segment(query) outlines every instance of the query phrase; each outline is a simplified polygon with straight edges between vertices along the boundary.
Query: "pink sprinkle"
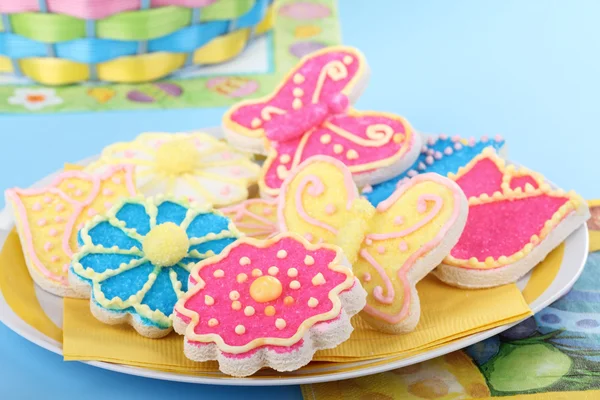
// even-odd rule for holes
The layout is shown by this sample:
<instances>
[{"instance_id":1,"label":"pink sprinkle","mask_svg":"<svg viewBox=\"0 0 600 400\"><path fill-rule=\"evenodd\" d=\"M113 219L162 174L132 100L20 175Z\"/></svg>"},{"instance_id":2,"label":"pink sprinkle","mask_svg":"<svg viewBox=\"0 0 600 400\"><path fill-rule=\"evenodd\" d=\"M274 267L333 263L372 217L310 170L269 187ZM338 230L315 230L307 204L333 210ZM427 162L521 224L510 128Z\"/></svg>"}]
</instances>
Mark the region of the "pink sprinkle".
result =
<instances>
[{"instance_id":1,"label":"pink sprinkle","mask_svg":"<svg viewBox=\"0 0 600 400\"><path fill-rule=\"evenodd\" d=\"M49 231L49 235L53 237L57 236L58 232L55 228L50 228Z\"/></svg>"},{"instance_id":2,"label":"pink sprinkle","mask_svg":"<svg viewBox=\"0 0 600 400\"><path fill-rule=\"evenodd\" d=\"M84 226L84 223L81 223L77 225L77 230L81 230Z\"/></svg>"},{"instance_id":3,"label":"pink sprinkle","mask_svg":"<svg viewBox=\"0 0 600 400\"><path fill-rule=\"evenodd\" d=\"M377 247L377 252L380 254L384 254L385 252L385 247L381 245Z\"/></svg>"},{"instance_id":4,"label":"pink sprinkle","mask_svg":"<svg viewBox=\"0 0 600 400\"><path fill-rule=\"evenodd\" d=\"M57 216L54 218L55 222L59 223L64 222L64 218L60 216Z\"/></svg>"},{"instance_id":5,"label":"pink sprinkle","mask_svg":"<svg viewBox=\"0 0 600 400\"><path fill-rule=\"evenodd\" d=\"M64 271L62 272L67 272L69 269L69 264L64 264L62 270Z\"/></svg>"},{"instance_id":6,"label":"pink sprinkle","mask_svg":"<svg viewBox=\"0 0 600 400\"><path fill-rule=\"evenodd\" d=\"M484 143L488 142L489 140L488 136L485 135L481 137L481 142Z\"/></svg>"},{"instance_id":7,"label":"pink sprinkle","mask_svg":"<svg viewBox=\"0 0 600 400\"><path fill-rule=\"evenodd\" d=\"M476 144L476 139L472 137L471 137L468 142L469 146L472 147Z\"/></svg>"},{"instance_id":8,"label":"pink sprinkle","mask_svg":"<svg viewBox=\"0 0 600 400\"><path fill-rule=\"evenodd\" d=\"M70 181L67 185L67 188L72 189L76 186L71 182Z\"/></svg>"},{"instance_id":9,"label":"pink sprinkle","mask_svg":"<svg viewBox=\"0 0 600 400\"><path fill-rule=\"evenodd\" d=\"M124 153L123 152L125 158L132 158L136 155L135 154L132 150L125 150Z\"/></svg>"},{"instance_id":10,"label":"pink sprinkle","mask_svg":"<svg viewBox=\"0 0 600 400\"><path fill-rule=\"evenodd\" d=\"M231 188L227 185L220 190L220 194L225 196L230 194L231 192Z\"/></svg>"},{"instance_id":11,"label":"pink sprinkle","mask_svg":"<svg viewBox=\"0 0 600 400\"><path fill-rule=\"evenodd\" d=\"M437 151L436 151L434 155L434 158L437 160L439 160L443 157L441 152Z\"/></svg>"},{"instance_id":12,"label":"pink sprinkle","mask_svg":"<svg viewBox=\"0 0 600 400\"><path fill-rule=\"evenodd\" d=\"M373 187L372 186L367 184L367 185L363 187L362 192L363 193L371 193L373 191Z\"/></svg>"},{"instance_id":13,"label":"pink sprinkle","mask_svg":"<svg viewBox=\"0 0 600 400\"><path fill-rule=\"evenodd\" d=\"M404 222L404 218L401 216L396 216L394 219L394 224L397 225L402 225Z\"/></svg>"},{"instance_id":14,"label":"pink sprinkle","mask_svg":"<svg viewBox=\"0 0 600 400\"><path fill-rule=\"evenodd\" d=\"M222 152L222 159L224 160L228 160L232 159L232 154L228 152L224 152L223 154Z\"/></svg>"},{"instance_id":15,"label":"pink sprinkle","mask_svg":"<svg viewBox=\"0 0 600 400\"><path fill-rule=\"evenodd\" d=\"M336 208L334 204L327 204L325 207L325 213L329 215L331 215L336 212Z\"/></svg>"},{"instance_id":16,"label":"pink sprinkle","mask_svg":"<svg viewBox=\"0 0 600 400\"><path fill-rule=\"evenodd\" d=\"M429 149L427 152L427 156L428 155L432 156L435 152L433 149Z\"/></svg>"},{"instance_id":17,"label":"pink sprinkle","mask_svg":"<svg viewBox=\"0 0 600 400\"><path fill-rule=\"evenodd\" d=\"M37 221L38 226L45 226L47 222L46 219L42 218Z\"/></svg>"},{"instance_id":18,"label":"pink sprinkle","mask_svg":"<svg viewBox=\"0 0 600 400\"><path fill-rule=\"evenodd\" d=\"M428 144L430 145L434 145L436 141L436 139L432 137L429 137L427 141Z\"/></svg>"},{"instance_id":19,"label":"pink sprinkle","mask_svg":"<svg viewBox=\"0 0 600 400\"><path fill-rule=\"evenodd\" d=\"M58 203L55 207L56 211L59 212L63 211L65 208L64 204L60 203Z\"/></svg>"},{"instance_id":20,"label":"pink sprinkle","mask_svg":"<svg viewBox=\"0 0 600 400\"><path fill-rule=\"evenodd\" d=\"M50 203L52 200L52 198L48 196L45 196L47 197L43 197L45 198L43 199L45 203Z\"/></svg>"},{"instance_id":21,"label":"pink sprinkle","mask_svg":"<svg viewBox=\"0 0 600 400\"><path fill-rule=\"evenodd\" d=\"M51 257L51 261L54 262L58 262L60 259L60 257L56 255L54 255Z\"/></svg>"},{"instance_id":22,"label":"pink sprinkle","mask_svg":"<svg viewBox=\"0 0 600 400\"><path fill-rule=\"evenodd\" d=\"M447 138L449 137L445 134L440 134L440 139L445 140L449 139Z\"/></svg>"},{"instance_id":23,"label":"pink sprinkle","mask_svg":"<svg viewBox=\"0 0 600 400\"><path fill-rule=\"evenodd\" d=\"M113 190L112 190L109 188L105 188L102 193L106 196L110 196L114 194Z\"/></svg>"},{"instance_id":24,"label":"pink sprinkle","mask_svg":"<svg viewBox=\"0 0 600 400\"><path fill-rule=\"evenodd\" d=\"M426 165L422 162L421 161L418 165L418 169L422 171L424 171L426 169Z\"/></svg>"},{"instance_id":25,"label":"pink sprinkle","mask_svg":"<svg viewBox=\"0 0 600 400\"><path fill-rule=\"evenodd\" d=\"M53 247L52 243L50 242L46 242L43 247L46 252L49 252Z\"/></svg>"},{"instance_id":26,"label":"pink sprinkle","mask_svg":"<svg viewBox=\"0 0 600 400\"><path fill-rule=\"evenodd\" d=\"M404 241L400 241L398 246L400 251L406 251L408 250L408 246L406 242Z\"/></svg>"},{"instance_id":27,"label":"pink sprinkle","mask_svg":"<svg viewBox=\"0 0 600 400\"><path fill-rule=\"evenodd\" d=\"M460 136L458 135L454 135L456 136L453 136L451 140L453 141L451 142L456 142L460 141Z\"/></svg>"},{"instance_id":28,"label":"pink sprinkle","mask_svg":"<svg viewBox=\"0 0 600 400\"><path fill-rule=\"evenodd\" d=\"M366 282L372 281L371 280L371 276L370 274L365 272L363 275L363 281Z\"/></svg>"},{"instance_id":29,"label":"pink sprinkle","mask_svg":"<svg viewBox=\"0 0 600 400\"><path fill-rule=\"evenodd\" d=\"M34 203L32 207L33 211L40 211L42 209L42 205L38 202Z\"/></svg>"},{"instance_id":30,"label":"pink sprinkle","mask_svg":"<svg viewBox=\"0 0 600 400\"><path fill-rule=\"evenodd\" d=\"M447 147L444 151L444 154L449 155L453 154L453 149L451 147Z\"/></svg>"},{"instance_id":31,"label":"pink sprinkle","mask_svg":"<svg viewBox=\"0 0 600 400\"><path fill-rule=\"evenodd\" d=\"M454 145L454 149L457 150L457 151L462 149L463 147L461 143L455 143Z\"/></svg>"},{"instance_id":32,"label":"pink sprinkle","mask_svg":"<svg viewBox=\"0 0 600 400\"><path fill-rule=\"evenodd\" d=\"M494 139L495 139L496 142L501 142L503 139L504 138L500 135L496 135Z\"/></svg>"},{"instance_id":33,"label":"pink sprinkle","mask_svg":"<svg viewBox=\"0 0 600 400\"><path fill-rule=\"evenodd\" d=\"M263 215L271 215L273 211L273 209L269 207L265 207L263 210Z\"/></svg>"},{"instance_id":34,"label":"pink sprinkle","mask_svg":"<svg viewBox=\"0 0 600 400\"><path fill-rule=\"evenodd\" d=\"M111 208L113 204L113 203L108 201L104 203L105 210L106 208L107 210Z\"/></svg>"},{"instance_id":35,"label":"pink sprinkle","mask_svg":"<svg viewBox=\"0 0 600 400\"><path fill-rule=\"evenodd\" d=\"M88 216L92 217L94 216L98 213L95 209L91 208L87 211Z\"/></svg>"},{"instance_id":36,"label":"pink sprinkle","mask_svg":"<svg viewBox=\"0 0 600 400\"><path fill-rule=\"evenodd\" d=\"M425 161L428 165L432 165L434 161L434 158L430 155L425 158Z\"/></svg>"},{"instance_id":37,"label":"pink sprinkle","mask_svg":"<svg viewBox=\"0 0 600 400\"><path fill-rule=\"evenodd\" d=\"M81 196L83 193L81 189L77 189L76 191L75 189L74 195L77 196Z\"/></svg>"},{"instance_id":38,"label":"pink sprinkle","mask_svg":"<svg viewBox=\"0 0 600 400\"><path fill-rule=\"evenodd\" d=\"M313 235L309 233L305 233L304 236L304 237L307 241L312 242L313 238Z\"/></svg>"},{"instance_id":39,"label":"pink sprinkle","mask_svg":"<svg viewBox=\"0 0 600 400\"><path fill-rule=\"evenodd\" d=\"M121 179L120 177L113 177L112 180L112 182L116 184L120 184L122 180Z\"/></svg>"},{"instance_id":40,"label":"pink sprinkle","mask_svg":"<svg viewBox=\"0 0 600 400\"><path fill-rule=\"evenodd\" d=\"M418 173L418 172L414 170L409 170L407 173L407 174L409 177L413 177L419 174Z\"/></svg>"},{"instance_id":41,"label":"pink sprinkle","mask_svg":"<svg viewBox=\"0 0 600 400\"><path fill-rule=\"evenodd\" d=\"M373 239L367 238L366 237L365 242L367 245L372 245L373 241L371 240Z\"/></svg>"},{"instance_id":42,"label":"pink sprinkle","mask_svg":"<svg viewBox=\"0 0 600 400\"><path fill-rule=\"evenodd\" d=\"M239 176L242 172L241 168L237 166L231 169L231 173L235 176Z\"/></svg>"}]
</instances>

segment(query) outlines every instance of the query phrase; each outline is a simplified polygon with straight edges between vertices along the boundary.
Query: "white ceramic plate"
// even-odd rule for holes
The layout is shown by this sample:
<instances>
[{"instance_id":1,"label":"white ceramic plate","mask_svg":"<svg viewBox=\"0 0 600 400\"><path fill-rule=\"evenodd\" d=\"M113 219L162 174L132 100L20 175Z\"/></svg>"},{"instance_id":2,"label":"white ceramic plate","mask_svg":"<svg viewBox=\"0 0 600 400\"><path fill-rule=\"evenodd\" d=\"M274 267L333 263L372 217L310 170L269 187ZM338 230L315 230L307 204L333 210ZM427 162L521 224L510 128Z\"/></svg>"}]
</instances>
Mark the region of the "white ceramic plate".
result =
<instances>
[{"instance_id":1,"label":"white ceramic plate","mask_svg":"<svg viewBox=\"0 0 600 400\"><path fill-rule=\"evenodd\" d=\"M97 367L122 373L165 380L206 384L260 386L307 384L347 379L379 373L417 363L458 350L497 334L515 325L513 323L468 336L450 344L406 358L399 360L395 357L349 363L327 364L323 366L315 365L310 368L288 373L279 373L270 370L248 378L233 378L217 372L207 372L200 376L171 373L103 362L85 362ZM534 313L539 311L553 302L569 291L582 272L587 257L589 242L587 228L584 224L566 239L562 263L556 277L544 292L529 305ZM11 310L0 291L0 321L22 337L50 351L62 355L62 345L31 327ZM62 299L43 291L36 286L36 295L41 306L50 319L58 326L62 328ZM15 224L11 216L4 208L0 213L0 249L4 244L6 237ZM47 186L54 178L58 171L34 184L32 187ZM530 277L530 273L516 283L520 290L524 289ZM219 130L203 130L220 136ZM94 159L87 159L80 163L85 164Z\"/></svg>"}]
</instances>

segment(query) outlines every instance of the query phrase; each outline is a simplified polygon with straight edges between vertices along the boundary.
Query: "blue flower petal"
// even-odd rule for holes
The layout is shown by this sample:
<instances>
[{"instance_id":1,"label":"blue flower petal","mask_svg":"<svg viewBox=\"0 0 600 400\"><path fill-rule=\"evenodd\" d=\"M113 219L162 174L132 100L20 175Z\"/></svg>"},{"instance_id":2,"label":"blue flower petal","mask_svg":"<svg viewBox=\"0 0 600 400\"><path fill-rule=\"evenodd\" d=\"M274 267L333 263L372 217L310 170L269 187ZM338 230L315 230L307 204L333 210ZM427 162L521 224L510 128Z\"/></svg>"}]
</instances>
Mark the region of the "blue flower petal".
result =
<instances>
[{"instance_id":1,"label":"blue flower petal","mask_svg":"<svg viewBox=\"0 0 600 400\"><path fill-rule=\"evenodd\" d=\"M126 227L135 229L140 235L145 235L149 232L150 228L150 218L146 212L145 208L142 204L132 203L125 203L121 208L116 214L116 218L126 223Z\"/></svg>"},{"instance_id":2,"label":"blue flower petal","mask_svg":"<svg viewBox=\"0 0 600 400\"><path fill-rule=\"evenodd\" d=\"M140 291L148 280L148 276L152 273L155 268L150 262L146 262L139 266L123 272L117 275L110 277L99 283L101 290L107 299L111 299L115 297L119 297L123 300L127 300L130 296L135 294Z\"/></svg>"},{"instance_id":3,"label":"blue flower petal","mask_svg":"<svg viewBox=\"0 0 600 400\"><path fill-rule=\"evenodd\" d=\"M217 234L222 232L228 230L229 220L228 218L211 213L204 214L199 214L192 220L187 229L187 233L190 238L199 238L205 236L209 233L213 233Z\"/></svg>"},{"instance_id":4,"label":"blue flower petal","mask_svg":"<svg viewBox=\"0 0 600 400\"><path fill-rule=\"evenodd\" d=\"M177 277L178 281L182 283L181 291L186 292L187 292L188 288L188 286L189 272L183 268L178 266L172 267L172 269L177 273Z\"/></svg>"},{"instance_id":5,"label":"blue flower petal","mask_svg":"<svg viewBox=\"0 0 600 400\"><path fill-rule=\"evenodd\" d=\"M113 270L118 268L123 263L127 264L133 260L141 258L139 256L122 254L100 253L94 253L86 255L79 260L84 269L90 268L97 273L101 273L107 270Z\"/></svg>"},{"instance_id":6,"label":"blue flower petal","mask_svg":"<svg viewBox=\"0 0 600 400\"><path fill-rule=\"evenodd\" d=\"M146 305L153 310L159 310L168 317L173 312L173 308L177 300L177 296L173 288L169 275L170 268L162 268L151 288L145 295L141 303Z\"/></svg>"},{"instance_id":7,"label":"blue flower petal","mask_svg":"<svg viewBox=\"0 0 600 400\"><path fill-rule=\"evenodd\" d=\"M218 254L227 246L237 240L236 238L224 238L210 241L195 245L190 247L190 251L195 250L202 254L206 253L211 250L216 254Z\"/></svg>"},{"instance_id":8,"label":"blue flower petal","mask_svg":"<svg viewBox=\"0 0 600 400\"><path fill-rule=\"evenodd\" d=\"M157 221L157 226L166 222L172 222L178 225L184 220L187 212L187 208L173 202L165 201L158 206Z\"/></svg>"},{"instance_id":9,"label":"blue flower petal","mask_svg":"<svg viewBox=\"0 0 600 400\"><path fill-rule=\"evenodd\" d=\"M94 245L101 245L104 247L109 248L116 245L119 249L130 249L134 247L141 249L142 245L136 240L130 237L120 229L111 225L109 222L101 222L100 223L88 231L88 233Z\"/></svg>"}]
</instances>

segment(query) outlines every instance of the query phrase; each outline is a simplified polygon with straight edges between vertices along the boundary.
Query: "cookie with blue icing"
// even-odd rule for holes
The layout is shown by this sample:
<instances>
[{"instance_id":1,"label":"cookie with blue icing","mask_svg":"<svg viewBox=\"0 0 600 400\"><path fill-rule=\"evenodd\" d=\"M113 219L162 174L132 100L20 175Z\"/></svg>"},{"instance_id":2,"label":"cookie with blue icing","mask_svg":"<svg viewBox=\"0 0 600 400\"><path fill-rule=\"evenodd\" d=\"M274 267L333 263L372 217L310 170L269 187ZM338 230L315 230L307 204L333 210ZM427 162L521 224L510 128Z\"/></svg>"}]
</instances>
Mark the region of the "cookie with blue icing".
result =
<instances>
[{"instance_id":1,"label":"cookie with blue icing","mask_svg":"<svg viewBox=\"0 0 600 400\"><path fill-rule=\"evenodd\" d=\"M125 199L111 208L106 214L96 216L79 231L79 251L74 254L69 271L69 282L75 291L89 298L92 314L100 321L109 324L129 323L141 335L152 338L158 338L167 335L172 329L171 317L175 303L187 290L190 267L199 261L217 254L242 235L227 217L207 206L199 206L184 199L177 199L166 196L145 199L140 197Z\"/></svg>"},{"instance_id":2,"label":"cookie with blue icing","mask_svg":"<svg viewBox=\"0 0 600 400\"><path fill-rule=\"evenodd\" d=\"M484 136L479 140L473 138L465 139L458 136L449 137L446 135L441 135L436 138L430 137L423 146L419 157L409 169L401 174L393 178L376 185L363 187L362 193L369 201L372 205L376 206L382 201L388 198L396 189L398 185L406 178L410 178L422 173L431 172L446 176L450 173L456 173L459 168L467 164L487 147L492 147L496 150L500 150L504 146L505 142L503 138L498 135L494 139L490 139Z\"/></svg>"}]
</instances>

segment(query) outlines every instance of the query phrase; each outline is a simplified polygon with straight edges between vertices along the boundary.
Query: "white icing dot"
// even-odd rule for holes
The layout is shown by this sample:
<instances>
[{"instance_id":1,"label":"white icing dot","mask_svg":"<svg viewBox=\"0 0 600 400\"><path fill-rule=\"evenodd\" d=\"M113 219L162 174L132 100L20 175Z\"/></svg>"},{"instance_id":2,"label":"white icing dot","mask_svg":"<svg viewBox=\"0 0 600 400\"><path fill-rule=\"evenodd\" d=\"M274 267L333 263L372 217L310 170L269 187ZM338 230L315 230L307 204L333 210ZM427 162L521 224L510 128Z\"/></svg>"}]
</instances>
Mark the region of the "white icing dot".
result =
<instances>
[{"instance_id":1,"label":"white icing dot","mask_svg":"<svg viewBox=\"0 0 600 400\"><path fill-rule=\"evenodd\" d=\"M294 278L298 276L298 270L295 268L289 268L287 272L288 277Z\"/></svg>"},{"instance_id":2,"label":"white icing dot","mask_svg":"<svg viewBox=\"0 0 600 400\"><path fill-rule=\"evenodd\" d=\"M243 335L246 331L246 328L242 325L237 325L235 328L235 333L239 335Z\"/></svg>"},{"instance_id":3,"label":"white icing dot","mask_svg":"<svg viewBox=\"0 0 600 400\"><path fill-rule=\"evenodd\" d=\"M286 258L287 256L287 251L282 249L277 252L277 258L282 259Z\"/></svg>"},{"instance_id":4,"label":"white icing dot","mask_svg":"<svg viewBox=\"0 0 600 400\"><path fill-rule=\"evenodd\" d=\"M296 280L292 280L289 285L290 289L296 290L300 288L301 286L300 282Z\"/></svg>"},{"instance_id":5,"label":"white icing dot","mask_svg":"<svg viewBox=\"0 0 600 400\"><path fill-rule=\"evenodd\" d=\"M316 298L312 297L311 296L307 303L309 307L314 308L319 304L318 300Z\"/></svg>"},{"instance_id":6,"label":"white icing dot","mask_svg":"<svg viewBox=\"0 0 600 400\"><path fill-rule=\"evenodd\" d=\"M257 268L252 270L252 276L254 277L258 277L262 276L262 272L261 270Z\"/></svg>"},{"instance_id":7,"label":"white icing dot","mask_svg":"<svg viewBox=\"0 0 600 400\"><path fill-rule=\"evenodd\" d=\"M222 278L224 275L224 271L220 269L218 269L214 271L213 276L216 278Z\"/></svg>"},{"instance_id":8,"label":"white icing dot","mask_svg":"<svg viewBox=\"0 0 600 400\"><path fill-rule=\"evenodd\" d=\"M335 154L340 154L342 153L344 149L342 145L340 144L336 144L333 146L333 150Z\"/></svg>"},{"instance_id":9,"label":"white icing dot","mask_svg":"<svg viewBox=\"0 0 600 400\"><path fill-rule=\"evenodd\" d=\"M314 258L312 256L308 255L306 255L304 261L305 265L310 266L314 264L315 262Z\"/></svg>"},{"instance_id":10,"label":"white icing dot","mask_svg":"<svg viewBox=\"0 0 600 400\"><path fill-rule=\"evenodd\" d=\"M303 83L305 79L303 75L299 73L296 73L293 77L293 81L295 84L299 84Z\"/></svg>"},{"instance_id":11,"label":"white icing dot","mask_svg":"<svg viewBox=\"0 0 600 400\"><path fill-rule=\"evenodd\" d=\"M238 300L240 297L240 295L238 291L233 290L233 291L230 292L229 295L230 300L235 301L233 300Z\"/></svg>"},{"instance_id":12,"label":"white icing dot","mask_svg":"<svg viewBox=\"0 0 600 400\"><path fill-rule=\"evenodd\" d=\"M243 273L241 273L237 275L236 280L239 283L244 283L248 278L247 274Z\"/></svg>"},{"instance_id":13,"label":"white icing dot","mask_svg":"<svg viewBox=\"0 0 600 400\"><path fill-rule=\"evenodd\" d=\"M303 104L301 99L299 98L295 98L292 103L292 108L295 110L301 109Z\"/></svg>"},{"instance_id":14,"label":"white icing dot","mask_svg":"<svg viewBox=\"0 0 600 400\"><path fill-rule=\"evenodd\" d=\"M257 128L261 126L262 122L259 118L253 118L251 122L251 127L253 128Z\"/></svg>"},{"instance_id":15,"label":"white icing dot","mask_svg":"<svg viewBox=\"0 0 600 400\"><path fill-rule=\"evenodd\" d=\"M286 163L290 162L291 158L289 154L284 154L280 156L280 162L283 164L288 164Z\"/></svg>"},{"instance_id":16,"label":"white icing dot","mask_svg":"<svg viewBox=\"0 0 600 400\"><path fill-rule=\"evenodd\" d=\"M280 330L284 329L286 326L286 321L284 319L280 318L277 318L275 324L276 328Z\"/></svg>"},{"instance_id":17,"label":"white icing dot","mask_svg":"<svg viewBox=\"0 0 600 400\"><path fill-rule=\"evenodd\" d=\"M317 286L322 285L326 283L326 281L323 275L319 272L318 274L313 277L311 281L313 285L313 286Z\"/></svg>"},{"instance_id":18,"label":"white icing dot","mask_svg":"<svg viewBox=\"0 0 600 400\"><path fill-rule=\"evenodd\" d=\"M204 299L205 305L212 306L214 304L214 300L211 296L207 295L205 295Z\"/></svg>"},{"instance_id":19,"label":"white icing dot","mask_svg":"<svg viewBox=\"0 0 600 400\"><path fill-rule=\"evenodd\" d=\"M268 274L274 276L276 276L278 274L279 270L279 268L275 266L272 266L268 268Z\"/></svg>"},{"instance_id":20,"label":"white icing dot","mask_svg":"<svg viewBox=\"0 0 600 400\"><path fill-rule=\"evenodd\" d=\"M331 135L327 134L323 134L320 138L320 142L323 144L329 144L331 141Z\"/></svg>"},{"instance_id":21,"label":"white icing dot","mask_svg":"<svg viewBox=\"0 0 600 400\"><path fill-rule=\"evenodd\" d=\"M233 301L231 306L233 310L240 310L242 306L240 302L238 301Z\"/></svg>"},{"instance_id":22,"label":"white icing dot","mask_svg":"<svg viewBox=\"0 0 600 400\"><path fill-rule=\"evenodd\" d=\"M353 160L358 158L359 156L355 149L351 149L347 151L346 156L349 160Z\"/></svg>"},{"instance_id":23,"label":"white icing dot","mask_svg":"<svg viewBox=\"0 0 600 400\"><path fill-rule=\"evenodd\" d=\"M298 97L302 97L304 95L304 91L301 88L297 87L293 89L293 96Z\"/></svg>"},{"instance_id":24,"label":"white icing dot","mask_svg":"<svg viewBox=\"0 0 600 400\"><path fill-rule=\"evenodd\" d=\"M351 56L347 55L343 57L343 62L345 65L349 65L353 62L353 58Z\"/></svg>"},{"instance_id":25,"label":"white icing dot","mask_svg":"<svg viewBox=\"0 0 600 400\"><path fill-rule=\"evenodd\" d=\"M208 325L210 327L214 327L218 325L219 323L217 319L213 318L211 318L210 320L209 318Z\"/></svg>"},{"instance_id":26,"label":"white icing dot","mask_svg":"<svg viewBox=\"0 0 600 400\"><path fill-rule=\"evenodd\" d=\"M239 263L242 267L243 266L251 264L251 261L249 257L248 257L245 256L240 258Z\"/></svg>"}]
</instances>

